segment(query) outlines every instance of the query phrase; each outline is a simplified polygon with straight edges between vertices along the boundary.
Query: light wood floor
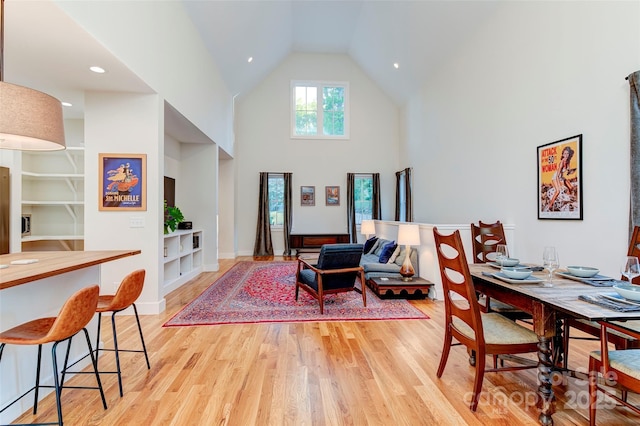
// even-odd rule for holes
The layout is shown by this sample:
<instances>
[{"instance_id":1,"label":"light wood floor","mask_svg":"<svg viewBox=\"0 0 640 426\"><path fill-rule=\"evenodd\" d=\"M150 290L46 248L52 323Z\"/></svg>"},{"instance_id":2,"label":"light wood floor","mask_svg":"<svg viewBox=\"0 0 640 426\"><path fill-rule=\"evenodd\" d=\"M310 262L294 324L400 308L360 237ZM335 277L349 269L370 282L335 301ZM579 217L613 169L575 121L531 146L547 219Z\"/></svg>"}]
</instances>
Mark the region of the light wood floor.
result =
<instances>
[{"instance_id":1,"label":"light wood floor","mask_svg":"<svg viewBox=\"0 0 640 426\"><path fill-rule=\"evenodd\" d=\"M535 370L504 373L486 373L479 409L474 413L469 410L468 403L474 373L463 347L454 347L442 378L435 378L443 337L443 303L428 300L411 302L432 317L428 320L233 325L172 328L162 328L163 323L234 264L234 260L222 260L220 273L205 273L167 296L167 311L159 315L141 317L152 368L148 371L141 354L124 354L124 398L119 397L116 377L112 374L102 376L109 408L103 410L97 390L64 390L63 411L66 425L437 425L536 425L537 421ZM587 382L568 379L553 387L557 397L555 425L588 425ZM638 425L640 418L623 407L610 407L598 411L598 423L604 425ZM588 354L598 343L571 340L570 367L586 369ZM119 319L121 348L136 347L138 339L133 316ZM18 420L27 423L55 418L55 400L50 394L40 406L38 417L27 413ZM70 384L92 383L90 374L72 378ZM110 337L109 321L103 321L103 337ZM101 357L102 366L112 362L112 354Z\"/></svg>"}]
</instances>

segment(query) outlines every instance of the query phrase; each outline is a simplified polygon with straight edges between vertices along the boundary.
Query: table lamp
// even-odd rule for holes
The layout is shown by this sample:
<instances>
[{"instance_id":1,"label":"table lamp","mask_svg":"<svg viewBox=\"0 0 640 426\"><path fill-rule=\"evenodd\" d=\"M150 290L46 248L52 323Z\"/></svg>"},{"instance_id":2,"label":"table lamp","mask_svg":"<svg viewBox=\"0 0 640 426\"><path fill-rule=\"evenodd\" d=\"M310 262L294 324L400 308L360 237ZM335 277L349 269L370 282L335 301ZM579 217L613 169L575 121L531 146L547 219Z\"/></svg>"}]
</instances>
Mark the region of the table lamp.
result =
<instances>
[{"instance_id":1,"label":"table lamp","mask_svg":"<svg viewBox=\"0 0 640 426\"><path fill-rule=\"evenodd\" d=\"M362 220L361 225L361 233L365 235L366 239L367 240L368 240L370 235L374 235L376 231L375 228L375 223L374 221L369 219L370 220Z\"/></svg>"},{"instance_id":2,"label":"table lamp","mask_svg":"<svg viewBox=\"0 0 640 426\"><path fill-rule=\"evenodd\" d=\"M410 256L411 245L420 245L420 232L418 224L400 224L399 227L397 241L398 245L404 245L406 255L403 263L401 267L400 272L403 281L411 281L415 271L411 263Z\"/></svg>"}]
</instances>

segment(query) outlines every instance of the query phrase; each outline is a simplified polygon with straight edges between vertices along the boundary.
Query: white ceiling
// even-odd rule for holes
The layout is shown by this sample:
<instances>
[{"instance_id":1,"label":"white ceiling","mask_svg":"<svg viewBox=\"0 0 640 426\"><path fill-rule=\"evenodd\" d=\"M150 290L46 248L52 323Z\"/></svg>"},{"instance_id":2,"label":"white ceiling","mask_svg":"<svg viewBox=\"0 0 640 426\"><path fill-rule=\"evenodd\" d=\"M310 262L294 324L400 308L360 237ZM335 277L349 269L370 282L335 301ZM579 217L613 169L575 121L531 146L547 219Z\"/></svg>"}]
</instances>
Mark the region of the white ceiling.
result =
<instances>
[{"instance_id":1,"label":"white ceiling","mask_svg":"<svg viewBox=\"0 0 640 426\"><path fill-rule=\"evenodd\" d=\"M201 35L232 94L246 94L293 52L343 53L348 55L400 106L456 47L473 33L495 9L500 2L473 0L469 1L431 0L356 0L352 1L326 0L321 1L293 0L226 1L220 0L172 0L182 2ZM150 88L130 71L106 49L74 22L50 0L5 0L5 81L38 89L75 105L65 109L65 117L76 118L83 116L83 91L88 90L130 92L151 92ZM99 75L86 71L92 64L100 64L110 71L106 74ZM246 61L249 55L255 58L251 64ZM393 67L394 62L400 63L399 70ZM124 0L129 1L158 1L154 0Z\"/></svg>"}]
</instances>

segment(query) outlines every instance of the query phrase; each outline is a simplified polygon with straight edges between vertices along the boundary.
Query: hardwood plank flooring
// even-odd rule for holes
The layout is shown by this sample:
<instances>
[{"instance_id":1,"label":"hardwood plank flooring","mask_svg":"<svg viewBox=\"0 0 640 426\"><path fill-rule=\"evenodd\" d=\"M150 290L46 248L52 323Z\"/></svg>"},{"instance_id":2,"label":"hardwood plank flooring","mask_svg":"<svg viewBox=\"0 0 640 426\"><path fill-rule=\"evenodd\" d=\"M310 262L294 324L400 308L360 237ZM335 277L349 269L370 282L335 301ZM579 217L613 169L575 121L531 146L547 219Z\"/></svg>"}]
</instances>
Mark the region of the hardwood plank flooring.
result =
<instances>
[{"instance_id":1,"label":"hardwood plank flooring","mask_svg":"<svg viewBox=\"0 0 640 426\"><path fill-rule=\"evenodd\" d=\"M442 379L435 377L442 347L444 307L442 301L420 300L411 302L430 316L430 320L258 324L163 328L164 323L234 264L235 260L220 260L220 272L202 274L166 297L167 309L163 314L141 317L152 369L148 371L142 354L123 354L124 397L120 398L115 374L101 375L109 408L104 411L97 391L72 389L63 391L63 411L66 425L435 425L537 425L538 412L535 404L536 370L486 374L479 406L475 413L468 408L474 373L463 346L453 347ZM574 379L559 380L554 388L556 399L555 425L588 425L587 382ZM637 425L640 418L624 408L608 403L608 407L598 411L598 423L610 425ZM138 348L139 342L134 316L123 316L118 319L120 348ZM586 369L589 351L597 347L597 342L571 340L570 367ZM55 398L50 394L40 403L37 417L26 412L18 421L28 423L55 419ZM90 375L76 375L68 383L93 385ZM103 336L109 347L111 333L109 321L103 321ZM114 365L113 354L101 355L101 366Z\"/></svg>"}]
</instances>

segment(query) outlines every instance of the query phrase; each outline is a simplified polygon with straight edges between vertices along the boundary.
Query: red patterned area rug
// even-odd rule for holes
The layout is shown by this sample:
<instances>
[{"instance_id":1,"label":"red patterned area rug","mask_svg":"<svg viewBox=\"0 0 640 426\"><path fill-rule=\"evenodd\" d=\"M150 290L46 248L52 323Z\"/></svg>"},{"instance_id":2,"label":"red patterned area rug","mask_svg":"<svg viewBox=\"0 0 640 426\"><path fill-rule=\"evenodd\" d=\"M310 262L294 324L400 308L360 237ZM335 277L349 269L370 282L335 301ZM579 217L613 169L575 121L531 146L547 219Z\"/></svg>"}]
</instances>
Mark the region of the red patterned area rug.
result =
<instances>
[{"instance_id":1,"label":"red patterned area rug","mask_svg":"<svg viewBox=\"0 0 640 426\"><path fill-rule=\"evenodd\" d=\"M263 323L317 321L358 321L412 319L428 319L427 315L403 299L380 299L367 287L367 307L363 307L361 294L353 291L325 296L324 315L319 313L319 303L303 290L300 291L298 301L295 300L295 275L297 262L285 261L264 262L254 261L243 261L238 263L212 284L202 293L164 324L165 327L247 323Z\"/></svg>"}]
</instances>

